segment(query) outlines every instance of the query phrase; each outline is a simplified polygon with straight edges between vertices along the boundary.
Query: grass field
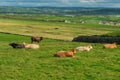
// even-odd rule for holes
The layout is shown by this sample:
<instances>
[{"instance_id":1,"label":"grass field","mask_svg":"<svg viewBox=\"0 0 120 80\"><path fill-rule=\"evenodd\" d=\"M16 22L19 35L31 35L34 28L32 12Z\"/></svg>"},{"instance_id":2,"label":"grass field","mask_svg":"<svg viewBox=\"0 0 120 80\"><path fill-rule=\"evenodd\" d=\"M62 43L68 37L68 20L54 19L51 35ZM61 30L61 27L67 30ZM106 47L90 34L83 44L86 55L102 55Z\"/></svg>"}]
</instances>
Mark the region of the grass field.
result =
<instances>
[{"instance_id":1,"label":"grass field","mask_svg":"<svg viewBox=\"0 0 120 80\"><path fill-rule=\"evenodd\" d=\"M72 23L52 22L46 22L34 21L24 20L8 19L0 19L0 32L7 32L16 34L29 35L38 36L42 36L48 38L56 39L65 40L70 40L70 41L75 37L81 35L101 35L105 34L119 30L120 30L120 28L116 26L100 25L96 24L92 24L88 23L89 24ZM57 29L54 28L59 28Z\"/></svg>"},{"instance_id":2,"label":"grass field","mask_svg":"<svg viewBox=\"0 0 120 80\"><path fill-rule=\"evenodd\" d=\"M102 48L103 44L95 43L96 44L91 43L75 42L71 42L72 39L77 36L82 35L105 35L103 34L110 35L114 35L119 34L119 30L120 30L119 26L114 26L100 25L93 23L84 24L76 23L51 22L46 22L34 20L24 19L0 18L0 32L5 32L0 34L0 80L119 80L120 78L120 53L120 45L118 45L118 48L114 49L104 49ZM42 40L40 44L39 42L40 47L41 48L37 50L27 49L14 49L8 45L11 42L21 43L25 42L30 43L30 37L28 37L32 35L39 36L43 36L43 42ZM69 50L69 49L84 45L89 45L90 43L93 47L93 49L89 52L78 52L76 53L74 58L65 58L67 57L61 58L56 58L52 56L58 51L63 50ZM30 35L28 36L20 36L22 35ZM3 34L5 33L12 33L10 34ZM20 35L15 35L15 34L19 34ZM86 18L87 19L91 17ZM54 28L59 28L57 29Z\"/></svg>"},{"instance_id":3,"label":"grass field","mask_svg":"<svg viewBox=\"0 0 120 80\"><path fill-rule=\"evenodd\" d=\"M40 44L40 49L36 50L28 49L14 49L8 45L10 42L14 42L19 43L26 42L30 43L30 37L14 35L6 34L2 34L1 32L0 37L1 35L0 44L1 44L0 47L0 80L119 80L120 78L120 64L119 60L120 52L120 47L119 45L117 49L104 49L102 48L103 44L90 44L93 46L93 50L92 50L89 52L78 52L76 53L74 58L57 58L53 57L53 54L60 50L67 50L83 45L87 45L91 43L72 42L49 39L45 38Z\"/></svg>"}]
</instances>

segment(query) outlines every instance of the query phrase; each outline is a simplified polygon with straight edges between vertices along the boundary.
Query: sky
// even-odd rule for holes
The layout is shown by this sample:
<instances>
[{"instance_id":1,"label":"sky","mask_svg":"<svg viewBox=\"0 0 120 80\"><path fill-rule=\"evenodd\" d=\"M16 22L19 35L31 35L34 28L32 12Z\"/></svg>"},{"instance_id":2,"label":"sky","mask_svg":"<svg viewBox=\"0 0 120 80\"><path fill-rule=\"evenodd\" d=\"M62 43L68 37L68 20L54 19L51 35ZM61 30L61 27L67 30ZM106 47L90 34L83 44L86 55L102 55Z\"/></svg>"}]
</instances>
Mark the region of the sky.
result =
<instances>
[{"instance_id":1,"label":"sky","mask_svg":"<svg viewBox=\"0 0 120 80\"><path fill-rule=\"evenodd\" d=\"M58 7L109 7L120 8L120 0L0 0L0 6L21 6L36 7L43 6Z\"/></svg>"}]
</instances>

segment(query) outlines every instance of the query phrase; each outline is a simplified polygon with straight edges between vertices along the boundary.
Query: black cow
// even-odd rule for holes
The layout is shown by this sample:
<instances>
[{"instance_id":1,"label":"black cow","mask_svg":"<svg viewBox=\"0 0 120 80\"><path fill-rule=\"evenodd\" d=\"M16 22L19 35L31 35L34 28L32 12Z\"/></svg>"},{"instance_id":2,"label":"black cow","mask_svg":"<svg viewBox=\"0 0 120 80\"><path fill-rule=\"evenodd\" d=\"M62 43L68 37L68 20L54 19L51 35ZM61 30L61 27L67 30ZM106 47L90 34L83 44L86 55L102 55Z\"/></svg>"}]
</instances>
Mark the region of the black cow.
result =
<instances>
[{"instance_id":1,"label":"black cow","mask_svg":"<svg viewBox=\"0 0 120 80\"><path fill-rule=\"evenodd\" d=\"M24 48L24 45L22 44L12 43L8 44L14 48Z\"/></svg>"}]
</instances>

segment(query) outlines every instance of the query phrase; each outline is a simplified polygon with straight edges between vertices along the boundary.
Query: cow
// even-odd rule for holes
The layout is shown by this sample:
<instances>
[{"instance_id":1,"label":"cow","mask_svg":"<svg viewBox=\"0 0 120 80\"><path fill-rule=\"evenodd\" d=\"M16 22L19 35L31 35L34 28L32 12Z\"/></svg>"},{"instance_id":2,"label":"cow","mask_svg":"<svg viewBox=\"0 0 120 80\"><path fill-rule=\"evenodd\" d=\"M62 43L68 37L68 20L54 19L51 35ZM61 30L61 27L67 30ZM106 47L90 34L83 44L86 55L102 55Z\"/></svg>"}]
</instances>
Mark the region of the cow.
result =
<instances>
[{"instance_id":1,"label":"cow","mask_svg":"<svg viewBox=\"0 0 120 80\"><path fill-rule=\"evenodd\" d=\"M12 43L8 44L14 48L24 48L24 45L22 44Z\"/></svg>"},{"instance_id":2,"label":"cow","mask_svg":"<svg viewBox=\"0 0 120 80\"><path fill-rule=\"evenodd\" d=\"M117 45L115 41L114 43L108 44L104 44L103 48L117 48Z\"/></svg>"},{"instance_id":3,"label":"cow","mask_svg":"<svg viewBox=\"0 0 120 80\"><path fill-rule=\"evenodd\" d=\"M36 44L30 44L23 42L24 47L27 49L38 49L40 46Z\"/></svg>"},{"instance_id":4,"label":"cow","mask_svg":"<svg viewBox=\"0 0 120 80\"><path fill-rule=\"evenodd\" d=\"M86 46L81 46L74 49L77 51L90 51L93 47L90 45Z\"/></svg>"},{"instance_id":5,"label":"cow","mask_svg":"<svg viewBox=\"0 0 120 80\"><path fill-rule=\"evenodd\" d=\"M74 49L70 49L69 51L58 51L55 55L54 53L54 57L74 57L75 51Z\"/></svg>"},{"instance_id":6,"label":"cow","mask_svg":"<svg viewBox=\"0 0 120 80\"><path fill-rule=\"evenodd\" d=\"M38 37L32 36L31 39L31 43L36 42L38 42L39 43L42 39L43 41L43 37Z\"/></svg>"}]
</instances>

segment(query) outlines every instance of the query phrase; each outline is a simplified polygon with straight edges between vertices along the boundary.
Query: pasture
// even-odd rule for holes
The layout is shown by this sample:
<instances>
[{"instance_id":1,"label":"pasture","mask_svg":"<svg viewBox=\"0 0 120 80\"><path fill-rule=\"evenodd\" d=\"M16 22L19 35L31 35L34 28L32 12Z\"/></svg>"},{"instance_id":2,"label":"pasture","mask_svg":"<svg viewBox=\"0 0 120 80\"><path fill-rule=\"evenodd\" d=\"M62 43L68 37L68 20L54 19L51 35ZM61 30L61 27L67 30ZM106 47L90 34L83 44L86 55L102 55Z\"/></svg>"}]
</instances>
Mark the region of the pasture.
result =
<instances>
[{"instance_id":1,"label":"pasture","mask_svg":"<svg viewBox=\"0 0 120 80\"><path fill-rule=\"evenodd\" d=\"M0 32L6 32L4 33L0 33L0 80L119 80L120 78L120 61L119 63L120 57L119 59L120 53L120 45L118 45L118 48L114 49L103 49L103 44L97 43L91 43L75 42L71 42L71 41L75 36L82 35L102 35L111 33L120 30L118 26L112 26L93 24L68 23L50 22L43 22L41 21L13 19L9 18L5 19L1 18L0 21ZM45 37L43 39L40 43L35 43L40 45L40 48L36 50L30 49L13 49L11 46L7 45L11 42L21 43L25 42L27 43L31 43L31 41L29 35L36 36L41 36ZM80 46L84 46L87 45L92 45L93 47L94 48L90 51L88 52L84 51L75 53L75 57L71 58L66 57L60 58L53 57L53 56L57 51L64 50L66 51L72 48L75 48ZM6 33L12 33L10 34L4 34ZM22 35L27 35L25 36L20 36ZM57 30L54 28L58 28Z\"/></svg>"},{"instance_id":2,"label":"pasture","mask_svg":"<svg viewBox=\"0 0 120 80\"><path fill-rule=\"evenodd\" d=\"M30 37L25 36L21 36L9 34L0 34L1 37L0 42L0 74L0 80L45 80L118 80L120 77L120 71L119 67L120 67L119 62L120 50L120 46L117 47L119 48L113 49L104 49L102 48L103 44L92 44L93 48L90 52L82 51L84 52L78 52L76 53L74 58L69 58L63 57L65 58L59 58L53 57L53 53L54 54L58 51L63 50L67 50L83 45L87 45L91 43L72 42L57 40L50 39L46 38L40 43L39 42L40 47L41 48L37 50L27 49L13 49L11 46L7 45L11 42L18 42L16 43L29 42L30 44Z\"/></svg>"},{"instance_id":3,"label":"pasture","mask_svg":"<svg viewBox=\"0 0 120 80\"><path fill-rule=\"evenodd\" d=\"M107 25L100 25L96 23L101 20L105 20L109 18L98 18L97 16L93 17L94 16L72 17L65 17L49 16L29 15L0 15L0 32L5 32L17 34L28 35L39 36L43 36L47 38L58 39L63 40L67 40L71 41L74 37L81 35L102 35L113 32L120 30L119 26ZM41 21L45 19L46 20L74 20L74 21L70 23L60 22L55 22L47 21L49 22L43 21ZM87 20L88 23L84 24L82 24L78 22L80 19L83 20ZM109 19L112 20L112 18Z\"/></svg>"}]
</instances>

